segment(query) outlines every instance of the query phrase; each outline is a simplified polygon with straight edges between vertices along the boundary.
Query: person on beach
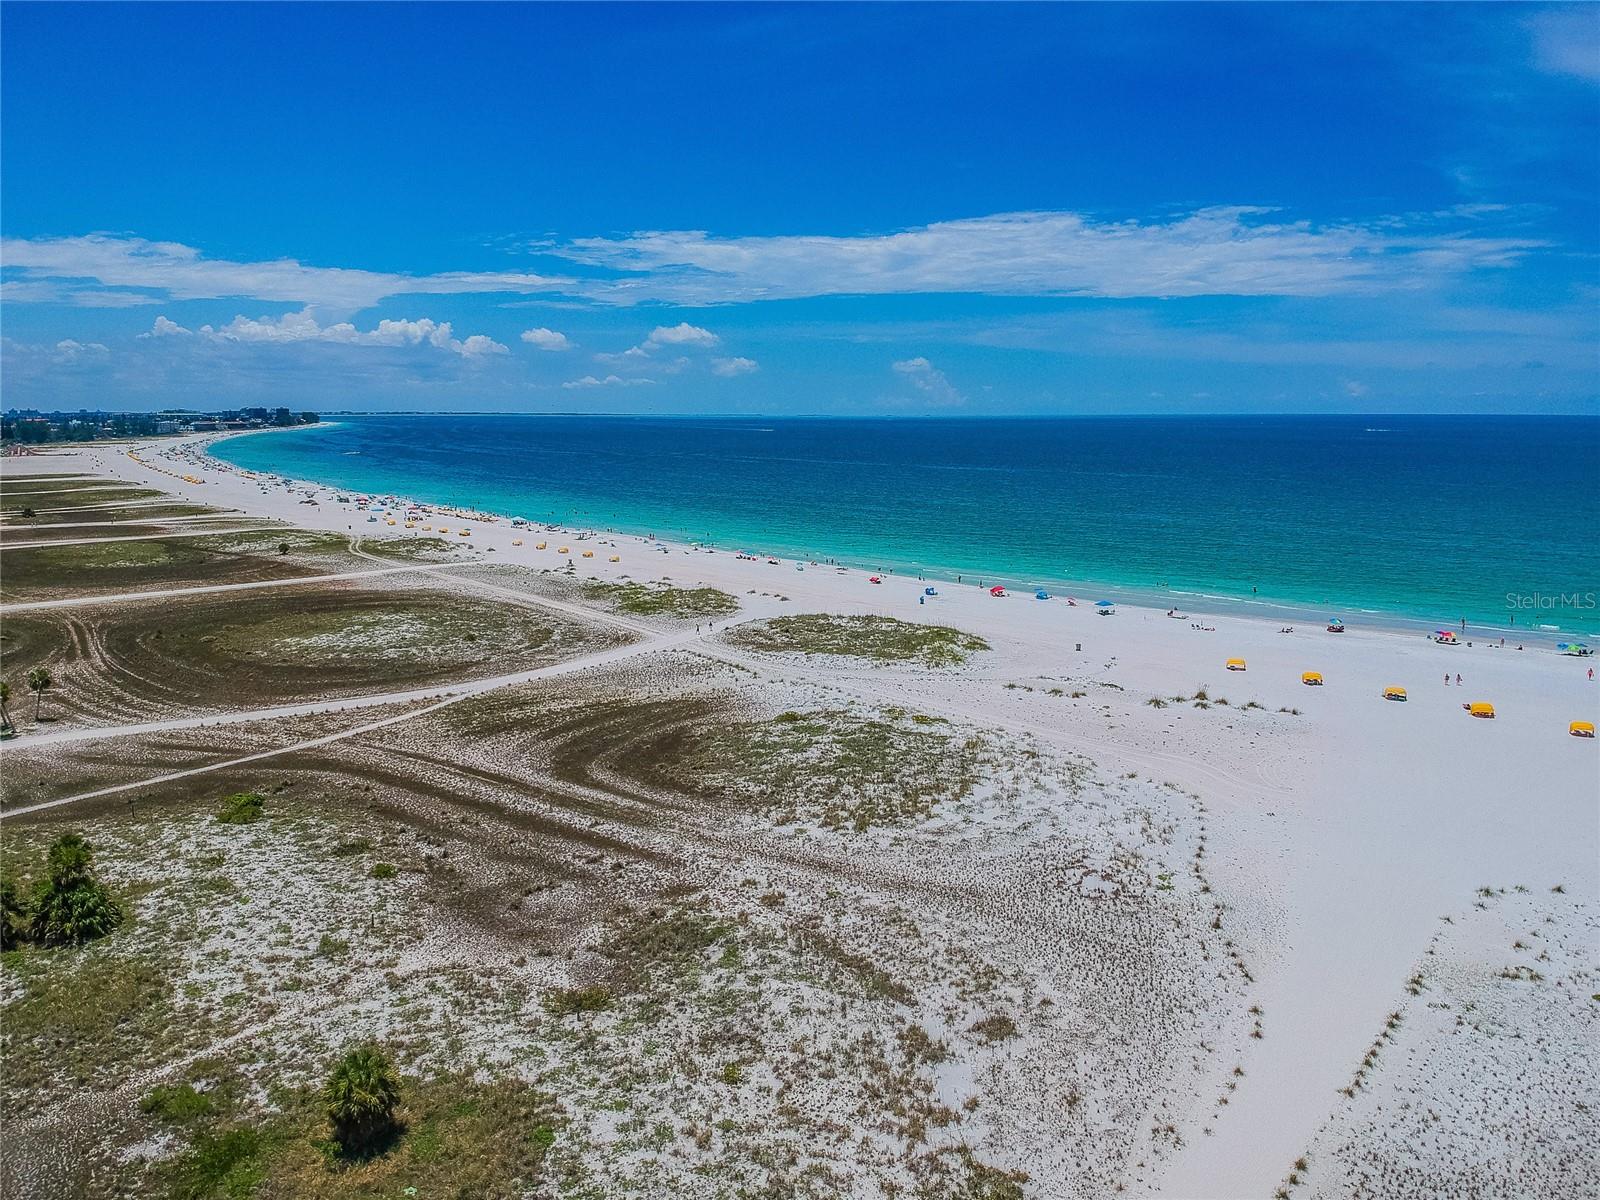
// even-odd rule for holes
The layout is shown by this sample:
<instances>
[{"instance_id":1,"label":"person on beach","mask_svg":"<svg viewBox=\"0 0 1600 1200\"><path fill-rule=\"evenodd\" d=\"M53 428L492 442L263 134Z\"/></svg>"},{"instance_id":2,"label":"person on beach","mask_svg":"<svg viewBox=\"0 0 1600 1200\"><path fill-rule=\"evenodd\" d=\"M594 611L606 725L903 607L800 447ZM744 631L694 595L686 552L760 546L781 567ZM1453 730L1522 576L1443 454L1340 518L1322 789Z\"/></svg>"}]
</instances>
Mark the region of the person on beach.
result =
<instances>
[{"instance_id":1,"label":"person on beach","mask_svg":"<svg viewBox=\"0 0 1600 1200\"><path fill-rule=\"evenodd\" d=\"M1458 673L1455 680L1456 686L1462 686L1462 676Z\"/></svg>"},{"instance_id":2,"label":"person on beach","mask_svg":"<svg viewBox=\"0 0 1600 1200\"><path fill-rule=\"evenodd\" d=\"M1450 676L1447 671L1444 675L1444 683L1447 687L1450 683Z\"/></svg>"}]
</instances>

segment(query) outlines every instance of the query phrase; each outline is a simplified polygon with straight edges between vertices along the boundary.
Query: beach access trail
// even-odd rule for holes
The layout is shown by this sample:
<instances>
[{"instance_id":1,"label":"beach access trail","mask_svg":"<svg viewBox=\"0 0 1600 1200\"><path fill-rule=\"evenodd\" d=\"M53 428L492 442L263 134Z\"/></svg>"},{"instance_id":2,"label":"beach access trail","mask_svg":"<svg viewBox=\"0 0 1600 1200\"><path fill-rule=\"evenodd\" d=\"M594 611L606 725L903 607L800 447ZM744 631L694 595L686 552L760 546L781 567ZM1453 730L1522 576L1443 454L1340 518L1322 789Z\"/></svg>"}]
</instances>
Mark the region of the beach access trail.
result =
<instances>
[{"instance_id":1,"label":"beach access trail","mask_svg":"<svg viewBox=\"0 0 1600 1200\"><path fill-rule=\"evenodd\" d=\"M144 541L268 532L281 527L270 523L228 528L212 528L160 531L136 535L86 537L5 543L5 549L14 550Z\"/></svg>"},{"instance_id":2,"label":"beach access trail","mask_svg":"<svg viewBox=\"0 0 1600 1200\"><path fill-rule=\"evenodd\" d=\"M1567 721L1600 717L1597 687L1538 635L1518 630L1527 651L1473 630L1474 646L1438 647L1416 630L1357 629L1332 637L1309 612L1284 621L1225 613L1170 621L1161 610L1125 605L1105 619L1086 606L989 596L985 588L940 582L938 598L922 600L923 581L890 574L876 586L864 571L786 560L777 564L621 534L552 529L538 538L611 549L581 563L586 577L613 582L670 576L676 585L716 587L738 597L746 611L704 632L651 633L631 645L527 674L547 678L673 647L740 664L772 678L803 678L864 700L1030 734L1065 750L1090 753L1104 772L1140 772L1201 796L1208 814L1208 870L1251 967L1265 1036L1244 1048L1244 1075L1224 1112L1197 1103L1158 1185L1129 1193L1181 1197L1270 1197L1315 1136L1389 1013L1408 1003L1405 981L1421 964L1441 918L1469 910L1480 885L1600 894L1595 743L1567 737ZM954 672L881 670L841 661L773 659L711 640L736 623L781 612L874 615L951 625L986 638L995 649ZM89 449L40 458L39 471L71 457L74 466L253 515L346 535L357 516L341 505L299 506L302 491L331 500L334 488L271 486L203 456L206 438L192 438ZM472 528L472 565L563 566L577 558L514 543L532 532L452 513L449 525ZM359 735L480 693L430 687L416 708L324 737L111 790L129 790ZM531 604L544 598L453 574L462 564L432 564L354 573L420 572ZM1217 1092L1231 1058L1194 1079L1195 1095ZM1497 703L1496 721L1470 720L1460 705L1481 698ZM1381 693L1392 683L1410 687L1408 704L1385 703ZM294 578L173 593L314 582ZM1214 701L1204 710L1186 700L1205 685ZM0 612L78 604L72 600L8 606ZM1225 658L1248 659L1247 674L1224 673ZM1326 687L1302 686L1305 670L1322 671ZM366 538L407 536L402 529L367 528ZM543 600L594 621L598 610ZM132 602L135 595L83 599L84 604ZM1440 679L1465 675L1462 689Z\"/></svg>"}]
</instances>

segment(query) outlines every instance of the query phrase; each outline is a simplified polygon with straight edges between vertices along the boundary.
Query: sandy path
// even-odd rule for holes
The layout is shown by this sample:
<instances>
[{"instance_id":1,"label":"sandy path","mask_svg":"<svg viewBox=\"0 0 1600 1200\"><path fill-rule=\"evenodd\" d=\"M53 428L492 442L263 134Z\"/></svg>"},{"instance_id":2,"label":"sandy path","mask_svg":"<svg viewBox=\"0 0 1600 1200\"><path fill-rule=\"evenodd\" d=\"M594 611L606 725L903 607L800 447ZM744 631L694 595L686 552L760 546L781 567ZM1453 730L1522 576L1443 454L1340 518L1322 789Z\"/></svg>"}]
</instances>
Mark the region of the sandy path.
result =
<instances>
[{"instance_id":1,"label":"sandy path","mask_svg":"<svg viewBox=\"0 0 1600 1200\"><path fill-rule=\"evenodd\" d=\"M46 531L88 528L114 528L157 524L164 525L210 521L242 519L238 513L218 513L180 516L138 518L103 521L74 521L33 524L0 523L0 531Z\"/></svg>"},{"instance_id":2,"label":"sandy path","mask_svg":"<svg viewBox=\"0 0 1600 1200\"><path fill-rule=\"evenodd\" d=\"M377 569L234 583L62 598L0 605L0 615L31 611L131 603L218 593L325 583L424 571L437 574L458 565L478 565L469 563L425 566L411 565L394 566Z\"/></svg>"},{"instance_id":3,"label":"sandy path","mask_svg":"<svg viewBox=\"0 0 1600 1200\"><path fill-rule=\"evenodd\" d=\"M267 532L280 526L269 524L260 524L252 526L168 531L139 535L107 536L7 543L5 548L9 550L165 539Z\"/></svg>"},{"instance_id":4,"label":"sandy path","mask_svg":"<svg viewBox=\"0 0 1600 1200\"><path fill-rule=\"evenodd\" d=\"M35 509L35 513L85 512L113 508L126 508L148 506L168 506L177 502L170 496L152 498L116 501L109 501L86 505ZM8 523L19 514L21 510L7 510L4 514L0 514L0 523Z\"/></svg>"}]
</instances>

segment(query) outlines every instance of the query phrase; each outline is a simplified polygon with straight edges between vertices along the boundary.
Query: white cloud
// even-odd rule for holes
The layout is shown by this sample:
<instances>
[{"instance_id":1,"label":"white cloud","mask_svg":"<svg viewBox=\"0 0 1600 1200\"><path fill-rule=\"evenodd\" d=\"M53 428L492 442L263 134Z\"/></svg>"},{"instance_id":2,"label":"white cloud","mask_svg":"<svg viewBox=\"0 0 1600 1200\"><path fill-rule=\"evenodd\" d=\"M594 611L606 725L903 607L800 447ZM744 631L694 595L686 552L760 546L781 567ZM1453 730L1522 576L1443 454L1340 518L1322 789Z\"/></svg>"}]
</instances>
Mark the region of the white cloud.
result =
<instances>
[{"instance_id":1,"label":"white cloud","mask_svg":"<svg viewBox=\"0 0 1600 1200\"><path fill-rule=\"evenodd\" d=\"M57 342L54 348L56 360L66 362L110 353L108 347L98 342L82 343L72 339L64 339Z\"/></svg>"},{"instance_id":2,"label":"white cloud","mask_svg":"<svg viewBox=\"0 0 1600 1200\"><path fill-rule=\"evenodd\" d=\"M658 326L654 329L638 349L654 349L664 346L710 348L719 344L720 338L709 330L685 322L673 327Z\"/></svg>"},{"instance_id":3,"label":"white cloud","mask_svg":"<svg viewBox=\"0 0 1600 1200\"><path fill-rule=\"evenodd\" d=\"M744 374L752 373L759 370L759 365L755 360L745 357L733 357L712 359L712 370L713 374L724 377L732 377Z\"/></svg>"},{"instance_id":4,"label":"white cloud","mask_svg":"<svg viewBox=\"0 0 1600 1200\"><path fill-rule=\"evenodd\" d=\"M150 331L138 336L142 338L158 338L191 334L190 330L171 320L164 315L158 315Z\"/></svg>"},{"instance_id":5,"label":"white cloud","mask_svg":"<svg viewBox=\"0 0 1600 1200\"><path fill-rule=\"evenodd\" d=\"M926 358L919 357L893 362L892 369L907 380L933 403L951 405L963 403L965 398L950 382L947 377Z\"/></svg>"},{"instance_id":6,"label":"white cloud","mask_svg":"<svg viewBox=\"0 0 1600 1200\"><path fill-rule=\"evenodd\" d=\"M510 353L507 347L484 335L474 334L461 341L454 337L451 323L424 318L416 320L382 319L374 329L363 333L348 321L322 326L309 309L276 317L248 318L241 315L222 327L202 326L199 334L211 340L247 344L283 344L309 342L334 343L347 345L392 347L429 346L469 358ZM159 317L147 337L171 336L189 332L164 317Z\"/></svg>"},{"instance_id":7,"label":"white cloud","mask_svg":"<svg viewBox=\"0 0 1600 1200\"><path fill-rule=\"evenodd\" d=\"M1367 396L1371 390L1367 384L1357 380L1346 380L1343 384L1344 390L1349 397L1357 399Z\"/></svg>"},{"instance_id":8,"label":"white cloud","mask_svg":"<svg viewBox=\"0 0 1600 1200\"><path fill-rule=\"evenodd\" d=\"M572 343L564 333L540 327L523 331L520 335L520 340L534 346L539 350L553 352L565 351L572 348Z\"/></svg>"},{"instance_id":9,"label":"white cloud","mask_svg":"<svg viewBox=\"0 0 1600 1200\"><path fill-rule=\"evenodd\" d=\"M581 378L564 382L561 386L565 389L582 389L613 386L622 387L652 385L654 380L643 378L632 378L626 379L611 373L602 379L592 375L587 375Z\"/></svg>"}]
</instances>

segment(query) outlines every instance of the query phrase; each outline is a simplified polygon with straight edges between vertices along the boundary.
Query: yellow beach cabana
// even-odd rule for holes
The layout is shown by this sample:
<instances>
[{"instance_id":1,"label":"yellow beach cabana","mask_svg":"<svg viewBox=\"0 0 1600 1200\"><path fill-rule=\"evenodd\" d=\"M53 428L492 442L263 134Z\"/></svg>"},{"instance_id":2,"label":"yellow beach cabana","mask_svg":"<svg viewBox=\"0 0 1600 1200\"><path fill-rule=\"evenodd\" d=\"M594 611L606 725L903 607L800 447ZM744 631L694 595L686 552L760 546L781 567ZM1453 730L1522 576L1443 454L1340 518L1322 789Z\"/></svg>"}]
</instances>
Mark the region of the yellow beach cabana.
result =
<instances>
[{"instance_id":1,"label":"yellow beach cabana","mask_svg":"<svg viewBox=\"0 0 1600 1200\"><path fill-rule=\"evenodd\" d=\"M1596 736L1594 723L1587 721L1572 721L1569 726L1569 735L1577 737L1592 738Z\"/></svg>"},{"instance_id":2,"label":"yellow beach cabana","mask_svg":"<svg viewBox=\"0 0 1600 1200\"><path fill-rule=\"evenodd\" d=\"M1463 705L1464 710L1472 717L1477 718L1493 719L1495 715L1495 709L1491 702L1471 702Z\"/></svg>"},{"instance_id":3,"label":"yellow beach cabana","mask_svg":"<svg viewBox=\"0 0 1600 1200\"><path fill-rule=\"evenodd\" d=\"M1247 667L1246 661L1241 658L1229 658L1225 664L1225 668L1230 671L1245 671Z\"/></svg>"},{"instance_id":4,"label":"yellow beach cabana","mask_svg":"<svg viewBox=\"0 0 1600 1200\"><path fill-rule=\"evenodd\" d=\"M620 563L620 556L613 555L609 557L608 561L612 563Z\"/></svg>"},{"instance_id":5,"label":"yellow beach cabana","mask_svg":"<svg viewBox=\"0 0 1600 1200\"><path fill-rule=\"evenodd\" d=\"M462 528L457 535L460 537L470 537L472 532L468 529Z\"/></svg>"},{"instance_id":6,"label":"yellow beach cabana","mask_svg":"<svg viewBox=\"0 0 1600 1200\"><path fill-rule=\"evenodd\" d=\"M593 558L595 553L591 550L586 550L582 552L582 557L587 558Z\"/></svg>"},{"instance_id":7,"label":"yellow beach cabana","mask_svg":"<svg viewBox=\"0 0 1600 1200\"><path fill-rule=\"evenodd\" d=\"M1382 697L1386 700L1405 702L1407 699L1407 693L1405 688L1397 685L1390 685L1385 687Z\"/></svg>"},{"instance_id":8,"label":"yellow beach cabana","mask_svg":"<svg viewBox=\"0 0 1600 1200\"><path fill-rule=\"evenodd\" d=\"M545 550L547 547L547 542L541 541L536 544L535 549L538 550Z\"/></svg>"},{"instance_id":9,"label":"yellow beach cabana","mask_svg":"<svg viewBox=\"0 0 1600 1200\"><path fill-rule=\"evenodd\" d=\"M513 539L511 544L515 547L519 547L523 545L523 539L517 538L518 539Z\"/></svg>"},{"instance_id":10,"label":"yellow beach cabana","mask_svg":"<svg viewBox=\"0 0 1600 1200\"><path fill-rule=\"evenodd\" d=\"M557 554L570 554L570 547L562 546L557 549Z\"/></svg>"},{"instance_id":11,"label":"yellow beach cabana","mask_svg":"<svg viewBox=\"0 0 1600 1200\"><path fill-rule=\"evenodd\" d=\"M1322 686L1324 683L1323 675L1319 672L1310 671L1302 673L1301 680L1304 685L1313 686Z\"/></svg>"}]
</instances>

